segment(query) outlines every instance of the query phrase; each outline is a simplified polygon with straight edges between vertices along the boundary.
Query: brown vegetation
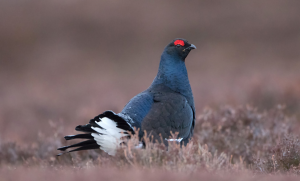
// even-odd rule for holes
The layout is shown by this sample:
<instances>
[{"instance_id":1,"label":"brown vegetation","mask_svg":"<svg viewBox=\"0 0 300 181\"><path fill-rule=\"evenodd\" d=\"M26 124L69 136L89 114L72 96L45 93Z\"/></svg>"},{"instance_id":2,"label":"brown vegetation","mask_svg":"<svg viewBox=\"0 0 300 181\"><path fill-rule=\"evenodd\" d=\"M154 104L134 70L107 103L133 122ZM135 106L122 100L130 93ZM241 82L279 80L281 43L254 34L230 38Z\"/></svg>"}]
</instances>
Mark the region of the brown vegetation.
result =
<instances>
[{"instance_id":1,"label":"brown vegetation","mask_svg":"<svg viewBox=\"0 0 300 181\"><path fill-rule=\"evenodd\" d=\"M2 0L0 6L0 180L156 180L274 180L299 180L300 168L300 143L298 139L300 126L300 33L299 1L266 0L242 1L157 1L137 2L133 1L40 1L36 0L20 1ZM57 148L67 144L63 137L67 134L75 134L74 128L79 124L85 124L89 119L106 110L120 111L129 99L149 86L156 74L161 51L168 42L177 37L186 38L199 48L190 54L186 61L189 77L195 98L197 118L193 139L186 147L182 148L175 144L166 149L163 145L148 143L146 149L134 149L135 139L129 141L128 146L120 149L116 157L112 157L99 150L85 151L57 156Z\"/></svg>"}]
</instances>

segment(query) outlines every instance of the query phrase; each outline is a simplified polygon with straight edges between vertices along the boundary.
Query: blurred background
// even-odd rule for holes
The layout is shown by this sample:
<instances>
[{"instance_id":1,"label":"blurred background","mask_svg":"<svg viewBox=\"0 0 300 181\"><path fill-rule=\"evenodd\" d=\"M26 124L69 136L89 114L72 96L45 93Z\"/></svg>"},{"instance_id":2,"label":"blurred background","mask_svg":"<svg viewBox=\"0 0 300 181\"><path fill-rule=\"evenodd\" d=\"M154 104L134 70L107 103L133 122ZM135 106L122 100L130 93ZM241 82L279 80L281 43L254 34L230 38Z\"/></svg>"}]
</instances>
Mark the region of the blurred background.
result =
<instances>
[{"instance_id":1,"label":"blurred background","mask_svg":"<svg viewBox=\"0 0 300 181\"><path fill-rule=\"evenodd\" d=\"M0 0L0 141L29 142L41 134L52 135L51 124L55 124L69 134L75 133L74 127L79 124L84 124L90 119L108 109L119 112L132 97L147 88L152 82L157 72L161 53L166 45L175 38L184 38L197 46L197 50L192 51L186 61L190 81L193 91L198 116L206 106L215 109L225 105L237 106L242 105L252 105L262 111L273 108L280 104L284 104L288 115L300 117L300 0L287 0L217 1L213 0L193 1L172 0L162 1L74 0L54 0L50 1L30 0Z\"/></svg>"}]
</instances>

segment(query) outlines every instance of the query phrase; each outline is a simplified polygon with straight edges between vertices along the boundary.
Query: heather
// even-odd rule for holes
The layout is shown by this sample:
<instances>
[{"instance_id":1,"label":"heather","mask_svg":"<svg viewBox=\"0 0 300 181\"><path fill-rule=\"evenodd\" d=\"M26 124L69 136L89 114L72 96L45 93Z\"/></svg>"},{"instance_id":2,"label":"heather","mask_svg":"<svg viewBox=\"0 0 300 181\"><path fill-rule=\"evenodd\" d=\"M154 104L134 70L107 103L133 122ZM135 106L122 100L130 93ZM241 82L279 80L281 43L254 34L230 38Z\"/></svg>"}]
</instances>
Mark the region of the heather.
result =
<instances>
[{"instance_id":1,"label":"heather","mask_svg":"<svg viewBox=\"0 0 300 181\"><path fill-rule=\"evenodd\" d=\"M299 7L299 1L285 1L275 0L243 2L237 1L192 1L188 3L181 1L148 2L84 1L13 1L5 0L0 2L0 170L1 180L182 180L299 180L300 168L300 143L299 139L300 119L300 100ZM64 140L63 136L76 133L75 126L82 124L105 110L121 111L130 98L149 87L157 71L160 55L165 44L176 37L185 38L198 47L185 60L194 96L196 109L196 121L193 139L185 148L173 143L167 148L157 143L148 143L146 149L135 149L137 138L132 139L112 157L99 150L93 150L56 156L59 152L57 148L73 142Z\"/></svg>"}]
</instances>

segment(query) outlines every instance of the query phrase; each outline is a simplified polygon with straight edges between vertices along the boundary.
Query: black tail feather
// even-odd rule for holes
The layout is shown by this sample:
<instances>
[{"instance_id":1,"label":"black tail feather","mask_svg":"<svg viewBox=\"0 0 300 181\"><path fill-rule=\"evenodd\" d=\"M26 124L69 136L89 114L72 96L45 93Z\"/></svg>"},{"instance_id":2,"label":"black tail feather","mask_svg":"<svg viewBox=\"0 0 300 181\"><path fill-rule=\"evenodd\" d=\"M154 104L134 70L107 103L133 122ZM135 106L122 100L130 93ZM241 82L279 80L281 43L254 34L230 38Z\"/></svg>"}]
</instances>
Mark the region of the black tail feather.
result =
<instances>
[{"instance_id":1,"label":"black tail feather","mask_svg":"<svg viewBox=\"0 0 300 181\"><path fill-rule=\"evenodd\" d=\"M98 127L102 129L104 129L96 123L96 121L100 121L102 117L101 118L102 114L99 115L89 121L89 124L94 127Z\"/></svg>"},{"instance_id":2,"label":"black tail feather","mask_svg":"<svg viewBox=\"0 0 300 181\"><path fill-rule=\"evenodd\" d=\"M78 139L78 138L81 139L94 139L92 135L91 137L91 134L78 134L76 135L70 135L63 137L67 140Z\"/></svg>"},{"instance_id":3,"label":"black tail feather","mask_svg":"<svg viewBox=\"0 0 300 181\"><path fill-rule=\"evenodd\" d=\"M136 134L135 133L133 129L127 121L123 118L116 114L111 111L107 111L97 116L89 121L89 124L83 125L79 125L74 129L77 131L88 133L86 134L69 135L64 137L66 140L81 139L88 139L85 141L83 141L79 143L71 145L58 148L58 150L63 151L65 151L70 148L77 147L79 147L72 150L58 154L57 156L59 156L65 153L83 150L96 149L101 149L100 147L101 143L97 143L91 133L95 133L98 135L103 135L92 128L97 128L104 129L97 123L102 120L101 119L105 117L113 121L117 124L116 127L124 130L124 132L131 132L132 134ZM128 138L130 137L129 135Z\"/></svg>"},{"instance_id":4,"label":"black tail feather","mask_svg":"<svg viewBox=\"0 0 300 181\"><path fill-rule=\"evenodd\" d=\"M73 150L67 151L68 152L63 152L56 155L56 156L60 156L64 154L65 153L74 152L75 151L86 150L95 149L99 149L99 145L95 144L90 144L92 145L82 146Z\"/></svg>"},{"instance_id":5,"label":"black tail feather","mask_svg":"<svg viewBox=\"0 0 300 181\"><path fill-rule=\"evenodd\" d=\"M60 156L64 154L65 153L60 153L55 156Z\"/></svg>"},{"instance_id":6,"label":"black tail feather","mask_svg":"<svg viewBox=\"0 0 300 181\"><path fill-rule=\"evenodd\" d=\"M134 130L133 129L123 118L116 114L111 111L105 111L105 112L97 117L101 118L106 117L116 122L117 123L117 127L121 129L123 129L129 131L133 134L134 134Z\"/></svg>"},{"instance_id":7,"label":"black tail feather","mask_svg":"<svg viewBox=\"0 0 300 181\"><path fill-rule=\"evenodd\" d=\"M79 125L74 129L77 131L85 132L90 133L98 133L92 129L90 124L85 124L87 125Z\"/></svg>"},{"instance_id":8,"label":"black tail feather","mask_svg":"<svg viewBox=\"0 0 300 181\"><path fill-rule=\"evenodd\" d=\"M96 144L92 144L92 145L83 146L75 149L73 150L67 151L70 152L71 152L83 150L98 149L100 148L100 146Z\"/></svg>"},{"instance_id":9,"label":"black tail feather","mask_svg":"<svg viewBox=\"0 0 300 181\"><path fill-rule=\"evenodd\" d=\"M57 149L57 150L64 151L69 148L74 147L78 147L80 146L85 147L91 145L97 145L97 142L94 140L88 140L75 144L71 145L62 147ZM98 147L99 149L99 144Z\"/></svg>"},{"instance_id":10,"label":"black tail feather","mask_svg":"<svg viewBox=\"0 0 300 181\"><path fill-rule=\"evenodd\" d=\"M97 133L96 131L91 128L92 127L98 127L102 129L104 129L96 123L96 121L100 121L102 117L103 118L106 117L116 122L117 123L117 127L122 129L127 130L134 134L134 130L133 129L123 118L116 114L111 111L105 111L104 113L97 116L89 121L89 124L83 125L79 125L74 129L77 131L85 132L90 133Z\"/></svg>"}]
</instances>

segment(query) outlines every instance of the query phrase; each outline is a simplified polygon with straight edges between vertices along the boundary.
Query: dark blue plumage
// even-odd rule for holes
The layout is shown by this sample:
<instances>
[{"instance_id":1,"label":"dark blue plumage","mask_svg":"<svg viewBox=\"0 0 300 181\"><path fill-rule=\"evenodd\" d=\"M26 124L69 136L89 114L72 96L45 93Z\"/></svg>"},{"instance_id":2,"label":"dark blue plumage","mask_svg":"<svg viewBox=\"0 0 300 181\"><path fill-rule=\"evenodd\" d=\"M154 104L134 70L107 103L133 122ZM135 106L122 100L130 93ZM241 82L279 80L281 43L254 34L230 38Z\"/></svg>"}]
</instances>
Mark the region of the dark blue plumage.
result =
<instances>
[{"instance_id":1,"label":"dark blue plumage","mask_svg":"<svg viewBox=\"0 0 300 181\"><path fill-rule=\"evenodd\" d=\"M81 142L80 146L84 149L85 145L91 148L99 148L107 152L113 156L119 144L123 142L121 138L125 136L130 137L128 133L136 134L133 130L134 127L140 130L138 134L142 142L144 131L155 140L161 141L161 136L164 140L170 138L172 132L177 132L179 142L186 144L192 136L195 122L195 109L193 96L185 64L185 59L191 50L197 48L183 39L176 39L167 45L162 54L161 57L158 73L150 87L130 100L121 112L118 114L108 111L92 119L89 124L76 127L76 131L91 132L85 137L81 135L67 136L66 139L87 138L92 141L86 142ZM75 147L73 146L58 148L63 151L70 147Z\"/></svg>"}]
</instances>

